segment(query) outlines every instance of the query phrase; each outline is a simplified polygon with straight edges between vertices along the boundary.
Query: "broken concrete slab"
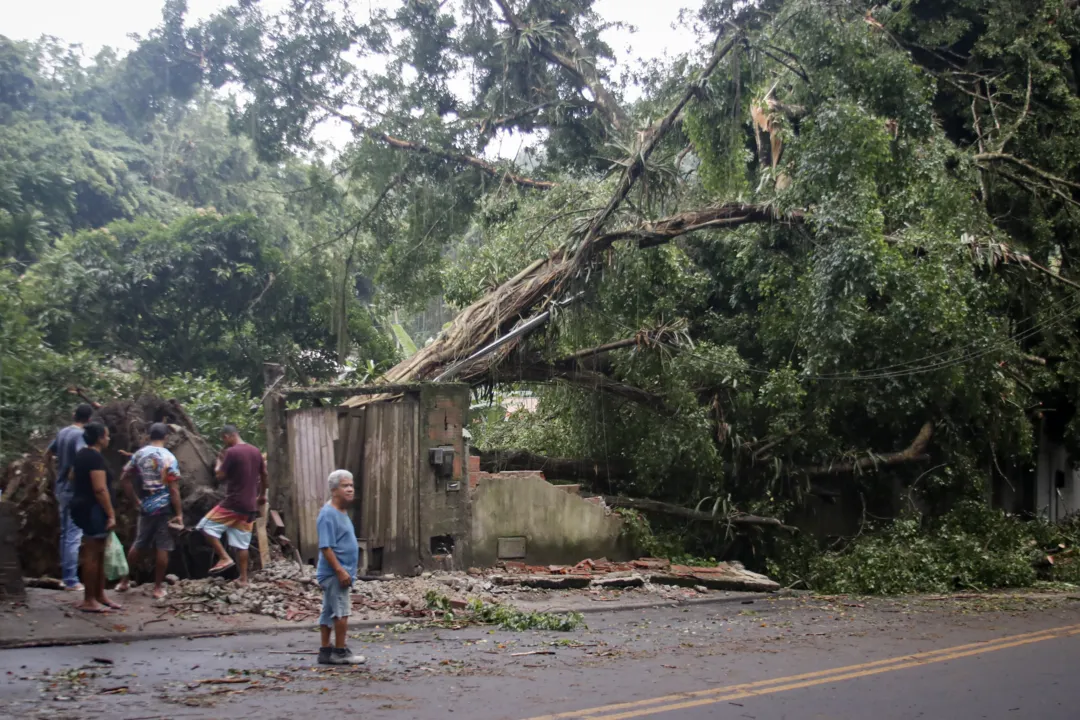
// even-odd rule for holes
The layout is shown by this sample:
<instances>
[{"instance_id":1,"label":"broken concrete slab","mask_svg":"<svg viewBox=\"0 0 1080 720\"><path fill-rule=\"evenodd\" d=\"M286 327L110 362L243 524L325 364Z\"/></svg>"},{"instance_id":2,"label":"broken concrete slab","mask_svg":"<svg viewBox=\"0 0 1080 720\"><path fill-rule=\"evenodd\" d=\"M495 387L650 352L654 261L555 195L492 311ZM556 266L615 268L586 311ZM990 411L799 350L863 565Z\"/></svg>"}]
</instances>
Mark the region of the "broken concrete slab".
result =
<instances>
[{"instance_id":1,"label":"broken concrete slab","mask_svg":"<svg viewBox=\"0 0 1080 720\"><path fill-rule=\"evenodd\" d=\"M642 576L631 573L614 573L601 577L593 578L591 587L603 589L611 589L640 587L644 585L645 580Z\"/></svg>"},{"instance_id":2,"label":"broken concrete slab","mask_svg":"<svg viewBox=\"0 0 1080 720\"><path fill-rule=\"evenodd\" d=\"M711 590L762 592L775 592L780 590L780 585L766 576L744 570L737 571L730 569L726 571L722 568L693 568L691 572L676 572L674 567L671 572L650 574L649 581L655 584L688 587L703 586Z\"/></svg>"},{"instance_id":3,"label":"broken concrete slab","mask_svg":"<svg viewBox=\"0 0 1080 720\"><path fill-rule=\"evenodd\" d=\"M496 585L503 586L517 586L541 589L580 589L588 587L592 583L593 577L586 575L540 575L508 576L496 575L488 579Z\"/></svg>"}]
</instances>

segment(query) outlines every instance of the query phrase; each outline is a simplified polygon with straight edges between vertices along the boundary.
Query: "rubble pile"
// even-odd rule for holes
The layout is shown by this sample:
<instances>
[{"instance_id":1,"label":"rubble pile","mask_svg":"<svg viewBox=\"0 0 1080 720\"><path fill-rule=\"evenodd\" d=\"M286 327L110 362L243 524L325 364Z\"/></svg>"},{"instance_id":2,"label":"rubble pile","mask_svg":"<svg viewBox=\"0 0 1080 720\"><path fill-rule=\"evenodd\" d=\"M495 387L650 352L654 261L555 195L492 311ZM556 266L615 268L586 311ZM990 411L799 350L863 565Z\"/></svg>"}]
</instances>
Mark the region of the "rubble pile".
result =
<instances>
[{"instance_id":1,"label":"rubble pile","mask_svg":"<svg viewBox=\"0 0 1080 720\"><path fill-rule=\"evenodd\" d=\"M224 615L250 613L292 621L308 621L316 619L321 609L322 591L315 578L315 568L286 560L278 560L270 563L266 569L253 573L247 588L219 577L177 581L168 597L154 602L157 607L172 609L179 614L192 613L212 613ZM467 576L462 573L425 574L419 577L405 578L384 577L377 580L358 580L352 587L353 614L359 619L378 619L398 617L423 617L429 614L425 596L431 590L459 602L477 598L488 602L494 602L493 584L486 580Z\"/></svg>"},{"instance_id":2,"label":"rubble pile","mask_svg":"<svg viewBox=\"0 0 1080 720\"><path fill-rule=\"evenodd\" d=\"M286 561L278 561L253 574L247 588L220 577L180 580L174 584L168 597L155 601L157 607L172 609L180 615L191 613L213 613L221 615L248 613L273 617L285 620L304 620L318 615L322 594L315 580L314 568Z\"/></svg>"},{"instance_id":3,"label":"rubble pile","mask_svg":"<svg viewBox=\"0 0 1080 720\"><path fill-rule=\"evenodd\" d=\"M463 608L473 598L488 604L511 603L522 595L550 592L582 591L592 596L633 591L668 600L681 599L714 590L768 592L779 590L779 585L765 576L747 570L739 563L721 563L710 568L673 565L667 560L646 558L626 563L615 563L605 560L586 560L574 566L532 566L508 561L487 572L473 568L466 572L435 572L407 578L389 576L358 580L352 587L353 614L358 619L420 618L431 615L426 596L431 592L447 598L454 607ZM169 597L155 602L158 607L169 608L179 614L192 613L238 614L251 613L297 622L314 620L320 612L322 592L315 578L315 568L279 558L262 570L254 573L247 588L219 577L177 581Z\"/></svg>"},{"instance_id":4,"label":"rubble pile","mask_svg":"<svg viewBox=\"0 0 1080 720\"><path fill-rule=\"evenodd\" d=\"M673 565L668 559L644 558L625 563L618 563L602 558L598 560L586 559L573 566L529 566L519 562L504 562L499 565L504 573L493 575L491 579L496 585L529 587L543 589L626 588L658 586L702 588L709 590L758 592L774 592L780 589L780 585L766 576L748 570L739 562L719 563L714 566L697 566Z\"/></svg>"}]
</instances>

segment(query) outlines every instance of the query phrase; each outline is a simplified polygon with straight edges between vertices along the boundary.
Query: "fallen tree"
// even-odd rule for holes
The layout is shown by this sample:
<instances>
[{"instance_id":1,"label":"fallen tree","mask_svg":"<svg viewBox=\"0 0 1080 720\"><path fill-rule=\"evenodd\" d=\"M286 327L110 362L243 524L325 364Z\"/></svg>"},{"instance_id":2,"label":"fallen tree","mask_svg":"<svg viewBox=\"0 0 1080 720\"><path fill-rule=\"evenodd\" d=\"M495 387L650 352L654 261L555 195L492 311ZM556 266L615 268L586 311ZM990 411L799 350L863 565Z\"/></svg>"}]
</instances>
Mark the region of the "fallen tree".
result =
<instances>
[{"instance_id":1,"label":"fallen tree","mask_svg":"<svg viewBox=\"0 0 1080 720\"><path fill-rule=\"evenodd\" d=\"M618 186L606 206L593 217L583 236L570 238L548 258L536 261L462 311L434 341L385 373L380 381L388 383L401 383L433 378L446 364L468 357L498 337L510 331L518 321L558 300L588 263L618 240L642 234L650 238L665 237L668 241L686 233L717 227L721 223L730 227L753 222L780 222L785 219L771 208L732 203L679 214L666 219L607 234L603 231L645 170L646 163L692 98L698 93L720 62L735 46L739 36L735 35L719 45L710 60L663 119L649 130L648 136L624 171ZM491 357L459 373L459 379L475 378L506 357L524 339L523 335L513 342L505 343L491 353ZM371 398L355 397L345 402L348 407L368 403Z\"/></svg>"},{"instance_id":2,"label":"fallen tree","mask_svg":"<svg viewBox=\"0 0 1080 720\"><path fill-rule=\"evenodd\" d=\"M786 525L778 519L742 513L736 513L729 515L719 515L654 500L631 498L620 496L604 496L605 503L610 507L634 509L714 523L741 526L771 527L794 532L797 529Z\"/></svg>"},{"instance_id":3,"label":"fallen tree","mask_svg":"<svg viewBox=\"0 0 1080 720\"><path fill-rule=\"evenodd\" d=\"M481 470L494 473L508 471L539 471L544 473L547 478L590 482L611 477L627 478L630 474L630 467L618 461L598 461L590 459L553 458L541 455L525 450L494 450L481 453Z\"/></svg>"},{"instance_id":4,"label":"fallen tree","mask_svg":"<svg viewBox=\"0 0 1080 720\"><path fill-rule=\"evenodd\" d=\"M150 395L135 399L110 402L99 408L95 418L110 428L111 442L105 457L117 482L130 454L147 443L150 424L163 421L173 427L165 445L176 455L181 473L180 489L187 527L194 526L202 516L222 498L213 470L215 458L214 450L195 430L193 424L178 402ZM31 577L60 576L59 559L59 512L54 493L55 473L47 464L43 452L24 455L7 466L0 481L4 501L14 504L19 525L17 550L24 574ZM174 554L174 571L182 575L200 574L202 562L209 560L209 549L196 534L186 533L182 538L178 552ZM117 484L113 486L117 520L116 534L127 547L134 538L136 511Z\"/></svg>"}]
</instances>

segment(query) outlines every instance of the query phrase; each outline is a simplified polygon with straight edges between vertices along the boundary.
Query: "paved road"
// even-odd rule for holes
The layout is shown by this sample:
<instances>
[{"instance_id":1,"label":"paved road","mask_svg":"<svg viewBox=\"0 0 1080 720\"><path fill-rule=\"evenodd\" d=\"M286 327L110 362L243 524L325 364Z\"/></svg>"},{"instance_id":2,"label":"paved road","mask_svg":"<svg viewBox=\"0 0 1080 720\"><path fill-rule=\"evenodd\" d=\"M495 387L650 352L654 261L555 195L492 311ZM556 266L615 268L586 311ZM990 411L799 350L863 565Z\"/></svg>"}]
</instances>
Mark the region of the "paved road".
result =
<instances>
[{"instance_id":1,"label":"paved road","mask_svg":"<svg viewBox=\"0 0 1080 720\"><path fill-rule=\"evenodd\" d=\"M349 717L488 720L669 718L887 720L917 718L1034 718L1056 720L1080 718L1080 603L1060 595L1053 599L899 602L804 599L628 612L589 617L589 629L570 634L492 631L485 628L358 633L351 643L370 658L369 667L356 670L325 669L312 664L317 637L312 630L268 635L0 651L0 717L141 718L256 717L263 720L340 712Z\"/></svg>"}]
</instances>

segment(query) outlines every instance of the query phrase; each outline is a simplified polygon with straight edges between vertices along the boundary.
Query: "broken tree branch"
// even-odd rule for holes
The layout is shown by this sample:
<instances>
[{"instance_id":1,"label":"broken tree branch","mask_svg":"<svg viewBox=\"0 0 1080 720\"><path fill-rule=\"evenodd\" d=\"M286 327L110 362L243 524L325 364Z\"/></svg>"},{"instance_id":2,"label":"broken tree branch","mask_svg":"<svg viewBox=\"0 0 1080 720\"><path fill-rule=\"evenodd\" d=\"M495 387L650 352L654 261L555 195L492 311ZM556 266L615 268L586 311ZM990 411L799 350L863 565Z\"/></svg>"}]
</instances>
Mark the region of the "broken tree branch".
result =
<instances>
[{"instance_id":1,"label":"broken tree branch","mask_svg":"<svg viewBox=\"0 0 1080 720\"><path fill-rule=\"evenodd\" d=\"M796 531L794 527L787 526L778 519L739 513L730 516L713 514L680 506L654 500L630 498L621 496L604 496L605 503L610 506L641 510L671 515L721 524L730 524L740 526L752 526L773 527L789 531Z\"/></svg>"},{"instance_id":2,"label":"broken tree branch","mask_svg":"<svg viewBox=\"0 0 1080 720\"><path fill-rule=\"evenodd\" d=\"M646 133L647 139L631 163L626 167L619 185L608 204L593 220L586 235L578 245L575 255L576 270L592 256L595 250L590 247L600 236L600 231L625 199L638 179L643 174L648 160L675 123L690 100L703 90L704 84L725 56L733 49L740 38L740 34L734 34L731 38L717 48L710 60L695 80L688 84L683 94L660 123L650 128Z\"/></svg>"},{"instance_id":3,"label":"broken tree branch","mask_svg":"<svg viewBox=\"0 0 1080 720\"><path fill-rule=\"evenodd\" d=\"M614 238L602 239L601 230L622 203L644 170L644 164L674 123L687 103L700 91L702 85L735 45L737 36L720 45L710 61L694 81L689 83L683 95L659 125L650 131L649 138L635 159L626 169L616 191L605 208L593 218L588 230L579 241L568 240L547 259L533 264L462 311L434 341L388 371L381 380L388 383L408 382L436 376L442 366L470 356L479 348L486 346L528 315L538 306L545 308L562 296L565 285L583 269L584 265L614 242ZM490 365L499 364L527 335L523 333L515 341L504 344L491 356ZM367 402L361 397L354 397L344 403L351 408Z\"/></svg>"},{"instance_id":4,"label":"broken tree branch","mask_svg":"<svg viewBox=\"0 0 1080 720\"><path fill-rule=\"evenodd\" d=\"M1063 185L1076 190L1080 190L1080 183L1076 183L1048 172L1028 162L1008 153L996 152L980 153L972 156L976 163L1006 163L1014 165L1029 173L1041 178L1053 184Z\"/></svg>"},{"instance_id":5,"label":"broken tree branch","mask_svg":"<svg viewBox=\"0 0 1080 720\"><path fill-rule=\"evenodd\" d=\"M880 454L872 454L854 461L846 461L824 465L795 468L793 472L812 477L816 476L833 475L857 472L887 466L922 461L929 459L926 450L933 432L933 422L927 422L922 427L916 437L906 449L895 452Z\"/></svg>"},{"instance_id":6,"label":"broken tree branch","mask_svg":"<svg viewBox=\"0 0 1080 720\"><path fill-rule=\"evenodd\" d=\"M475 168L495 178L508 181L521 187L540 190L548 190L555 187L555 183L516 175L493 164L476 157L432 147L424 144L397 138L368 126L351 116L321 102L319 106L329 114L349 124L354 132L394 148L430 155L457 164Z\"/></svg>"},{"instance_id":7,"label":"broken tree branch","mask_svg":"<svg viewBox=\"0 0 1080 720\"><path fill-rule=\"evenodd\" d=\"M571 56L561 52L548 41L541 39L538 45L538 53L545 59L562 68L579 84L589 89L595 99L593 104L604 113L605 118L617 132L629 127L630 121L628 115L601 79L594 62L571 29L565 28L559 33ZM495 0L501 11L506 22L515 33L521 34L529 29L528 25L516 15L507 0Z\"/></svg>"},{"instance_id":8,"label":"broken tree branch","mask_svg":"<svg viewBox=\"0 0 1080 720\"><path fill-rule=\"evenodd\" d=\"M558 369L545 364L515 366L506 372L512 372L514 377L524 381L545 382L561 380L593 390L604 392L643 405L663 415L673 415L676 411L667 405L663 397L638 387L616 381L601 373L582 369Z\"/></svg>"},{"instance_id":9,"label":"broken tree branch","mask_svg":"<svg viewBox=\"0 0 1080 720\"><path fill-rule=\"evenodd\" d=\"M610 245L616 241L626 239L637 240L639 248L644 249L661 245L688 233L711 229L729 229L751 223L800 223L803 219L803 214L782 215L769 205L727 204L704 209L687 211L667 218L606 234L599 238L599 242Z\"/></svg>"}]
</instances>

